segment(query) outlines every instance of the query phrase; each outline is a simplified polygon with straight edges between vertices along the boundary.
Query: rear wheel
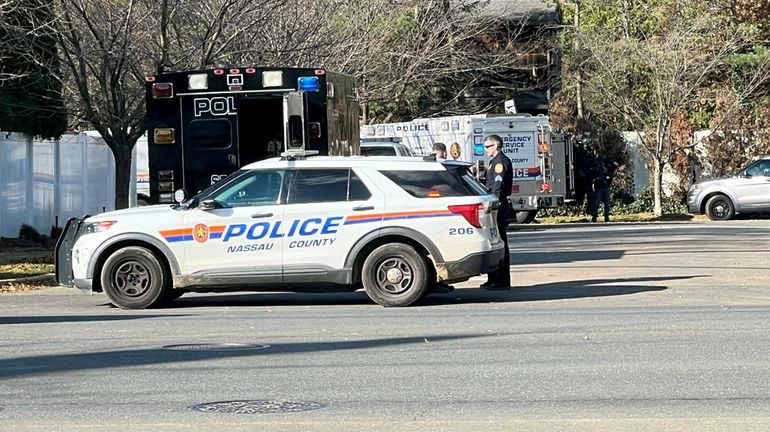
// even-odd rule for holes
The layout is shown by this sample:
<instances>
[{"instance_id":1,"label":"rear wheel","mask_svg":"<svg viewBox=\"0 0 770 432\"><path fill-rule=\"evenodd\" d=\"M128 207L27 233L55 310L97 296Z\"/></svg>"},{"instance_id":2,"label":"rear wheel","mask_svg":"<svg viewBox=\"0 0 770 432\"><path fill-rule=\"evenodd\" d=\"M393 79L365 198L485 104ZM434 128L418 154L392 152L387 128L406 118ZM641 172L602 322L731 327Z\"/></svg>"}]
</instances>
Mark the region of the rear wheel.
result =
<instances>
[{"instance_id":1,"label":"rear wheel","mask_svg":"<svg viewBox=\"0 0 770 432\"><path fill-rule=\"evenodd\" d=\"M730 198L722 194L718 194L711 197L706 204L706 215L712 220L728 220L733 218L735 214L734 206Z\"/></svg>"},{"instance_id":2,"label":"rear wheel","mask_svg":"<svg viewBox=\"0 0 770 432\"><path fill-rule=\"evenodd\" d=\"M167 282L163 266L155 255L148 249L136 246L129 246L117 250L110 255L105 262L101 272L101 285L105 293L112 303L122 309L142 309L150 307L163 300Z\"/></svg>"},{"instance_id":3,"label":"rear wheel","mask_svg":"<svg viewBox=\"0 0 770 432\"><path fill-rule=\"evenodd\" d=\"M165 289L162 298L154 305L161 305L166 306L171 304L180 297L185 294L186 291L179 289Z\"/></svg>"},{"instance_id":4,"label":"rear wheel","mask_svg":"<svg viewBox=\"0 0 770 432\"><path fill-rule=\"evenodd\" d=\"M377 248L365 259L362 270L362 282L369 297L380 305L393 307L410 305L418 301L427 293L429 283L428 279L429 273L426 259L411 246L400 243L388 243Z\"/></svg>"},{"instance_id":5,"label":"rear wheel","mask_svg":"<svg viewBox=\"0 0 770 432\"><path fill-rule=\"evenodd\" d=\"M532 210L530 211L518 211L514 212L514 218L516 224L526 224L531 223L535 220L538 210Z\"/></svg>"}]
</instances>

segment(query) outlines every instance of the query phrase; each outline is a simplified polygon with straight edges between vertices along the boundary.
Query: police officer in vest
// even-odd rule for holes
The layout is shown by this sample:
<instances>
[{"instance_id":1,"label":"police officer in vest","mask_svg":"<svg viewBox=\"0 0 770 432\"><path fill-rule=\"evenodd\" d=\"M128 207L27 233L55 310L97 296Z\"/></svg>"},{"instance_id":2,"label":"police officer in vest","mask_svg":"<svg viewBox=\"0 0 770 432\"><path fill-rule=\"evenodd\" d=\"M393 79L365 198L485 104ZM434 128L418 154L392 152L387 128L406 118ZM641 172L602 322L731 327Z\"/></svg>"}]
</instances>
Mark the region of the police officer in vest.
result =
<instances>
[{"instance_id":1,"label":"police officer in vest","mask_svg":"<svg viewBox=\"0 0 770 432\"><path fill-rule=\"evenodd\" d=\"M502 139L499 135L493 134L486 137L484 143L486 154L492 158L486 175L486 187L500 200L500 206L497 213L497 230L504 243L504 257L498 270L488 274L488 281L480 286L490 290L505 290L510 289L510 257L506 232L509 209L508 198L511 192L513 173L511 160L502 152Z\"/></svg>"}]
</instances>

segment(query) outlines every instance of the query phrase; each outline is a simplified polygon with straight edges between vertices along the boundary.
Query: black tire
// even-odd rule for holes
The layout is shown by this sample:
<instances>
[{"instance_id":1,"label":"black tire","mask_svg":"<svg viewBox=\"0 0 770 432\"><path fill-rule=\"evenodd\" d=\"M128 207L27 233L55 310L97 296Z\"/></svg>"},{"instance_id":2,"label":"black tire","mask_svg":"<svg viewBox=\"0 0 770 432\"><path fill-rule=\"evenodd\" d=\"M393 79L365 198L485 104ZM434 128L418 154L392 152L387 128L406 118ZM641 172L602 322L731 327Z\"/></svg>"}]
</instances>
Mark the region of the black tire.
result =
<instances>
[{"instance_id":1,"label":"black tire","mask_svg":"<svg viewBox=\"0 0 770 432\"><path fill-rule=\"evenodd\" d=\"M513 217L511 221L512 223L521 224L527 224L531 223L535 220L538 210L533 210L531 211L517 211L513 213Z\"/></svg>"},{"instance_id":2,"label":"black tire","mask_svg":"<svg viewBox=\"0 0 770 432\"><path fill-rule=\"evenodd\" d=\"M368 256L364 262L362 270L362 282L369 297L378 304L388 307L408 306L418 301L427 294L430 283L428 279L429 273L426 259L422 256L411 246L400 243L390 243L378 247Z\"/></svg>"},{"instance_id":3,"label":"black tire","mask_svg":"<svg viewBox=\"0 0 770 432\"><path fill-rule=\"evenodd\" d=\"M102 289L113 304L122 309L142 309L151 307L164 300L167 282L166 274L160 261L150 250L136 246L129 246L117 250L110 255L105 262L100 275Z\"/></svg>"},{"instance_id":4,"label":"black tire","mask_svg":"<svg viewBox=\"0 0 770 432\"><path fill-rule=\"evenodd\" d=\"M715 221L730 220L735 216L735 212L734 205L730 199L730 198L722 194L718 194L713 196L707 201L705 209L706 210L706 214L710 219Z\"/></svg>"},{"instance_id":5,"label":"black tire","mask_svg":"<svg viewBox=\"0 0 770 432\"><path fill-rule=\"evenodd\" d=\"M157 302L156 305L169 305L186 293L186 291L179 289L165 289L162 299Z\"/></svg>"},{"instance_id":6,"label":"black tire","mask_svg":"<svg viewBox=\"0 0 770 432\"><path fill-rule=\"evenodd\" d=\"M137 198L136 206L146 206L150 205L149 201L147 199L143 198Z\"/></svg>"}]
</instances>

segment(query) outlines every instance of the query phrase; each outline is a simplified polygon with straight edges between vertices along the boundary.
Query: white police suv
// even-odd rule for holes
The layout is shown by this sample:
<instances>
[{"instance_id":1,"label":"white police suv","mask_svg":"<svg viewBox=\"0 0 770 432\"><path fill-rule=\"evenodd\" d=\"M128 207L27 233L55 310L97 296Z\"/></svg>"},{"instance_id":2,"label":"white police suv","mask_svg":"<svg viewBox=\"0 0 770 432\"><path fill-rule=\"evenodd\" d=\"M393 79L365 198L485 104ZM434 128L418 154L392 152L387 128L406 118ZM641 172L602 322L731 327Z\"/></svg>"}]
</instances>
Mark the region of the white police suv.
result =
<instances>
[{"instance_id":1,"label":"white police suv","mask_svg":"<svg viewBox=\"0 0 770 432\"><path fill-rule=\"evenodd\" d=\"M56 248L56 274L59 284L94 291L104 291L113 304L125 309L147 308L178 297L186 291L334 291L364 288L373 301L385 306L408 306L424 297L437 282L455 283L497 268L503 256L503 244L495 227L497 199L467 173L466 163L428 161L418 158L370 157L287 157L262 161L247 166L182 203L126 209L68 221Z\"/></svg>"}]
</instances>

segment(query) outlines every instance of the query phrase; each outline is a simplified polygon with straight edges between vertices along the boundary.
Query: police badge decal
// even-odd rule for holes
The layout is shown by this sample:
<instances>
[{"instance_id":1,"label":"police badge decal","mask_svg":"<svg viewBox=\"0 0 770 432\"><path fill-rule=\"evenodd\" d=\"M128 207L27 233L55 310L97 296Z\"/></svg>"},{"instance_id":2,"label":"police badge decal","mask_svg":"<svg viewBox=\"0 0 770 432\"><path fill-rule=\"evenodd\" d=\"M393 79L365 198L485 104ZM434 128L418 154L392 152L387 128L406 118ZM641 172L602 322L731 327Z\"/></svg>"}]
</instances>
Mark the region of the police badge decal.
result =
<instances>
[{"instance_id":1,"label":"police badge decal","mask_svg":"<svg viewBox=\"0 0 770 432\"><path fill-rule=\"evenodd\" d=\"M207 241L209 237L209 231L208 227L204 224L197 224L193 229L193 236L196 242L203 243Z\"/></svg>"}]
</instances>

